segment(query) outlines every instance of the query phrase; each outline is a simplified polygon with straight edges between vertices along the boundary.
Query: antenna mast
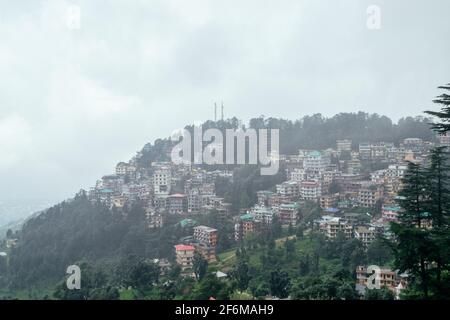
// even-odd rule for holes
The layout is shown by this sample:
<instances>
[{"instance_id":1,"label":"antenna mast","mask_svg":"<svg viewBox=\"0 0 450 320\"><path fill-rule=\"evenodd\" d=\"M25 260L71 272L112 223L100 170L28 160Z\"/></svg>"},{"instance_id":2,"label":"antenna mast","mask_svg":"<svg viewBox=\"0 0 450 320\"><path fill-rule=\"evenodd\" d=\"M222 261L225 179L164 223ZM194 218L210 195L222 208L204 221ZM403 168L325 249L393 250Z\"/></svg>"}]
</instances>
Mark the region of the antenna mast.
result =
<instances>
[{"instance_id":1,"label":"antenna mast","mask_svg":"<svg viewBox=\"0 0 450 320\"><path fill-rule=\"evenodd\" d=\"M214 120L216 123L217 119L217 105L218 104L214 103Z\"/></svg>"}]
</instances>

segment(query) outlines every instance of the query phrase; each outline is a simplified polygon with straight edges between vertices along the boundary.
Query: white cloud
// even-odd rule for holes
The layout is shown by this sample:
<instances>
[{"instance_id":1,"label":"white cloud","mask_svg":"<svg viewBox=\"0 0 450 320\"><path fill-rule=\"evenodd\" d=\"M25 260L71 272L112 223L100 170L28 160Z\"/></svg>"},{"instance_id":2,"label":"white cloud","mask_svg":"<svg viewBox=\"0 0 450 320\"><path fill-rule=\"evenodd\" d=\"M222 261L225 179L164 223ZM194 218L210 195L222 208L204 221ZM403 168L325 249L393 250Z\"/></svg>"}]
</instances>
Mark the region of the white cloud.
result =
<instances>
[{"instance_id":1,"label":"white cloud","mask_svg":"<svg viewBox=\"0 0 450 320\"><path fill-rule=\"evenodd\" d=\"M27 121L22 117L18 115L10 115L0 119L0 171L8 169L12 166L21 163L28 154L32 145L31 128Z\"/></svg>"},{"instance_id":2,"label":"white cloud","mask_svg":"<svg viewBox=\"0 0 450 320\"><path fill-rule=\"evenodd\" d=\"M138 107L141 102L139 97L131 96L123 96L115 93L103 87L95 81L85 77L75 70L68 64L63 70L57 70L53 75L50 81L50 88L45 106L48 110L48 117L52 118L56 121L65 120L75 123L82 121L96 122L96 126L99 121L109 121L111 117L123 116L125 112L133 112L133 108Z\"/></svg>"}]
</instances>

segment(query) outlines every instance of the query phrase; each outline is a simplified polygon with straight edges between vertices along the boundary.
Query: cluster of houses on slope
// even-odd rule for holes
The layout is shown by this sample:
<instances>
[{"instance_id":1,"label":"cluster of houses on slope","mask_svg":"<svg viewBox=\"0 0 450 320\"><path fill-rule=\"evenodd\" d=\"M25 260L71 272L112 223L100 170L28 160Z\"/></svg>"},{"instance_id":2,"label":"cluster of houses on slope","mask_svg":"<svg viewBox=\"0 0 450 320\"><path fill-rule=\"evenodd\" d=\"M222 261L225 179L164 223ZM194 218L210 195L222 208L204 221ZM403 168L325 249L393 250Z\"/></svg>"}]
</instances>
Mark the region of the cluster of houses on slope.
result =
<instances>
[{"instance_id":1,"label":"cluster of houses on slope","mask_svg":"<svg viewBox=\"0 0 450 320\"><path fill-rule=\"evenodd\" d=\"M357 152L352 147L352 140L337 140L336 149L318 150L299 150L298 155L281 155L280 158L285 164L288 180L278 185L274 191L263 190L257 192L258 203L235 219L235 240L241 240L251 233L257 232L270 226L274 216L278 217L282 224L294 226L303 218L300 209L302 203L309 201L318 203L323 211L323 217L315 222L328 238L335 238L340 230L347 237L356 237L368 246L379 233L389 234L389 222L398 220L400 209L397 204L398 192L401 188L401 180L407 168L407 162L424 163L435 144L416 138L409 138L403 140L398 148L391 143L382 142L372 143L361 143ZM381 215L374 218L368 213L369 222L362 222L354 218L362 214L352 213L353 209L361 212L362 208L368 212L381 211ZM440 145L450 145L448 137L441 137ZM370 171L372 165L384 168Z\"/></svg>"},{"instance_id":2,"label":"cluster of houses on slope","mask_svg":"<svg viewBox=\"0 0 450 320\"><path fill-rule=\"evenodd\" d=\"M102 177L90 191L89 196L92 201L100 201L110 206L119 208L138 200L145 207L148 228L157 228L163 226L166 215L184 215L205 214L214 209L228 219L233 219L235 227L234 240L240 241L249 235L263 230L271 225L274 217L278 218L282 225L295 227L302 219L301 207L304 202L315 202L323 209L323 215L313 223L329 238L335 238L340 231L347 237L354 237L361 240L365 246L369 246L379 233L389 234L389 222L398 220L400 209L397 204L396 198L401 186L401 180L407 168L407 161L424 163L430 150L436 144L416 138L403 139L399 147L387 142L365 143L354 146L351 140L336 140L336 149L318 150L301 150L295 155L280 155L279 159L283 164L288 180L279 184L272 190L261 190L257 192L257 203L252 207L237 213L230 212L231 205L215 194L215 182L218 176L232 180L233 174L226 170L206 171L199 166L182 164L178 165L168 162L153 162L149 168L142 168L137 165L137 156L127 163L122 162L117 164L115 174ZM215 251L216 243L207 240L206 233L213 239L217 239L217 230L204 226L197 226L191 238L180 240L180 244L175 248L177 259L184 270L189 270L193 257L193 252L197 251L209 261L216 261ZM358 214L352 212L354 208L366 208L367 212L380 211L382 216L368 217L368 223L355 218ZM450 145L450 137L441 137L440 145ZM380 169L370 170L372 166Z\"/></svg>"},{"instance_id":3,"label":"cluster of houses on slope","mask_svg":"<svg viewBox=\"0 0 450 320\"><path fill-rule=\"evenodd\" d=\"M232 173L218 170L211 172L185 165L174 165L168 162L153 162L149 168L138 168L135 157L128 163L121 162L117 164L115 174L103 176L89 192L89 198L94 202L99 201L111 207L122 208L137 201L142 205L146 212L146 217L149 228L163 227L166 215L199 214L208 212L213 208L220 213L225 214L229 213L230 204L226 203L223 198L216 196L214 182L218 176L232 179Z\"/></svg>"}]
</instances>

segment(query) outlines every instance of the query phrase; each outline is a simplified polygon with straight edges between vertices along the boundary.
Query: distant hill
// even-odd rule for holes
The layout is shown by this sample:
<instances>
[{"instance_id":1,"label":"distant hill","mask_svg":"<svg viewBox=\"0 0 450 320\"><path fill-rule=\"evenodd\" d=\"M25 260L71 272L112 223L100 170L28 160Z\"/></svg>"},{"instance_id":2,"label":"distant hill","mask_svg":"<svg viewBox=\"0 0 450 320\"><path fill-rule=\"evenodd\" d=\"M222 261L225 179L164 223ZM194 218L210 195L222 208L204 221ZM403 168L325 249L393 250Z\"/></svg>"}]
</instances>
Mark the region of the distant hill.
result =
<instances>
[{"instance_id":1,"label":"distant hill","mask_svg":"<svg viewBox=\"0 0 450 320\"><path fill-rule=\"evenodd\" d=\"M2 240L6 238L6 234L9 229L10 229L14 232L21 230L22 226L29 220L34 218L42 213L42 211L37 211L26 217L18 220L12 221L3 225L0 226L0 240Z\"/></svg>"},{"instance_id":2,"label":"distant hill","mask_svg":"<svg viewBox=\"0 0 450 320\"><path fill-rule=\"evenodd\" d=\"M0 241L6 238L6 234L9 229L10 229L14 232L20 229L25 221L22 219L19 220L13 221L1 226L0 227Z\"/></svg>"},{"instance_id":3,"label":"distant hill","mask_svg":"<svg viewBox=\"0 0 450 320\"><path fill-rule=\"evenodd\" d=\"M6 200L4 199L0 201L0 239L3 239L7 230L9 229L16 230L22 225L24 221L33 216L37 213L47 208L52 205L52 201L41 199L14 199Z\"/></svg>"}]
</instances>

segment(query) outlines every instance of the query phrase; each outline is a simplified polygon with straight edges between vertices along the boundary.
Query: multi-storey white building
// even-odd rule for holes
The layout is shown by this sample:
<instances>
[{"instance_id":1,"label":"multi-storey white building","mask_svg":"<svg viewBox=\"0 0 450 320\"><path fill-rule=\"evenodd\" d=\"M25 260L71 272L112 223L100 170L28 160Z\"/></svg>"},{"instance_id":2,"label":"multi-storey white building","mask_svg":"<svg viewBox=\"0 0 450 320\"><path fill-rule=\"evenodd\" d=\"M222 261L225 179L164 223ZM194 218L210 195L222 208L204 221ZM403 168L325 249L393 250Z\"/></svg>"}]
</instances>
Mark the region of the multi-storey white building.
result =
<instances>
[{"instance_id":1,"label":"multi-storey white building","mask_svg":"<svg viewBox=\"0 0 450 320\"><path fill-rule=\"evenodd\" d=\"M261 221L269 226L272 222L273 218L275 214L274 210L272 208L264 206L255 206L250 210L250 214L252 214L255 218L255 220Z\"/></svg>"},{"instance_id":2,"label":"multi-storey white building","mask_svg":"<svg viewBox=\"0 0 450 320\"><path fill-rule=\"evenodd\" d=\"M195 247L190 245L178 244L179 245L175 245L175 249L176 261L177 263L181 268L183 272L191 271L193 267L193 263L194 257Z\"/></svg>"},{"instance_id":3,"label":"multi-storey white building","mask_svg":"<svg viewBox=\"0 0 450 320\"><path fill-rule=\"evenodd\" d=\"M171 187L171 172L169 167L161 167L154 172L153 177L153 184L154 194L157 195L167 195L170 193Z\"/></svg>"},{"instance_id":4,"label":"multi-storey white building","mask_svg":"<svg viewBox=\"0 0 450 320\"><path fill-rule=\"evenodd\" d=\"M199 189L192 189L194 190L190 190L187 194L188 210L188 212L192 213L193 212L199 212L202 206L202 196L198 190Z\"/></svg>"},{"instance_id":5,"label":"multi-storey white building","mask_svg":"<svg viewBox=\"0 0 450 320\"><path fill-rule=\"evenodd\" d=\"M126 173L126 169L128 165L124 162L119 162L116 166L116 174L119 175L125 175Z\"/></svg>"},{"instance_id":6,"label":"multi-storey white building","mask_svg":"<svg viewBox=\"0 0 450 320\"><path fill-rule=\"evenodd\" d=\"M194 227L194 239L199 242L205 244L206 246L215 248L217 244L218 236L218 230L207 226L196 226L198 227Z\"/></svg>"},{"instance_id":7,"label":"multi-storey white building","mask_svg":"<svg viewBox=\"0 0 450 320\"><path fill-rule=\"evenodd\" d=\"M385 182L385 178L386 176L387 170L377 170L370 173L371 178L371 182L375 183L376 184L381 184Z\"/></svg>"},{"instance_id":8,"label":"multi-storey white building","mask_svg":"<svg viewBox=\"0 0 450 320\"><path fill-rule=\"evenodd\" d=\"M307 178L306 170L302 168L295 168L294 170L290 172L290 180L293 181L300 182L306 180Z\"/></svg>"},{"instance_id":9,"label":"multi-storey white building","mask_svg":"<svg viewBox=\"0 0 450 320\"><path fill-rule=\"evenodd\" d=\"M354 230L354 232L355 238L361 241L366 248L368 246L375 240L376 236L376 229L373 227L361 226L357 226Z\"/></svg>"},{"instance_id":10,"label":"multi-storey white building","mask_svg":"<svg viewBox=\"0 0 450 320\"><path fill-rule=\"evenodd\" d=\"M382 142L378 142L371 145L371 158L374 159L386 159L387 157L388 152L388 148L393 147L393 144L389 143Z\"/></svg>"},{"instance_id":11,"label":"multi-storey white building","mask_svg":"<svg viewBox=\"0 0 450 320\"><path fill-rule=\"evenodd\" d=\"M318 151L310 151L304 159L303 165L304 169L313 171L317 172L321 172L324 171L327 166L330 162L330 158Z\"/></svg>"},{"instance_id":12,"label":"multi-storey white building","mask_svg":"<svg viewBox=\"0 0 450 320\"><path fill-rule=\"evenodd\" d=\"M353 226L346 221L338 217L324 216L318 221L320 230L325 233L326 237L330 239L335 239L338 233L342 232L347 239L351 238L353 234Z\"/></svg>"},{"instance_id":13,"label":"multi-storey white building","mask_svg":"<svg viewBox=\"0 0 450 320\"><path fill-rule=\"evenodd\" d=\"M294 198L299 196L299 186L297 182L295 181L287 181L280 184L276 185L276 189L278 194L282 196Z\"/></svg>"},{"instance_id":14,"label":"multi-storey white building","mask_svg":"<svg viewBox=\"0 0 450 320\"><path fill-rule=\"evenodd\" d=\"M405 172L407 171L407 166L405 165L393 164L395 165L389 165L389 166L386 172L386 177L389 179L398 179L403 177Z\"/></svg>"},{"instance_id":15,"label":"multi-storey white building","mask_svg":"<svg viewBox=\"0 0 450 320\"><path fill-rule=\"evenodd\" d=\"M350 174L359 174L361 170L361 163L359 159L352 159L347 161L346 160L347 166L347 173Z\"/></svg>"},{"instance_id":16,"label":"multi-storey white building","mask_svg":"<svg viewBox=\"0 0 450 320\"><path fill-rule=\"evenodd\" d=\"M337 149L338 152L348 151L349 153L352 149L352 140L344 139L342 140L338 140L336 141Z\"/></svg>"},{"instance_id":17,"label":"multi-storey white building","mask_svg":"<svg viewBox=\"0 0 450 320\"><path fill-rule=\"evenodd\" d=\"M136 166L130 163L120 162L116 165L116 175L121 175L134 174L136 171Z\"/></svg>"},{"instance_id":18,"label":"multi-storey white building","mask_svg":"<svg viewBox=\"0 0 450 320\"><path fill-rule=\"evenodd\" d=\"M371 144L369 143L360 143L359 146L359 153L360 159L366 160L371 158Z\"/></svg>"}]
</instances>

